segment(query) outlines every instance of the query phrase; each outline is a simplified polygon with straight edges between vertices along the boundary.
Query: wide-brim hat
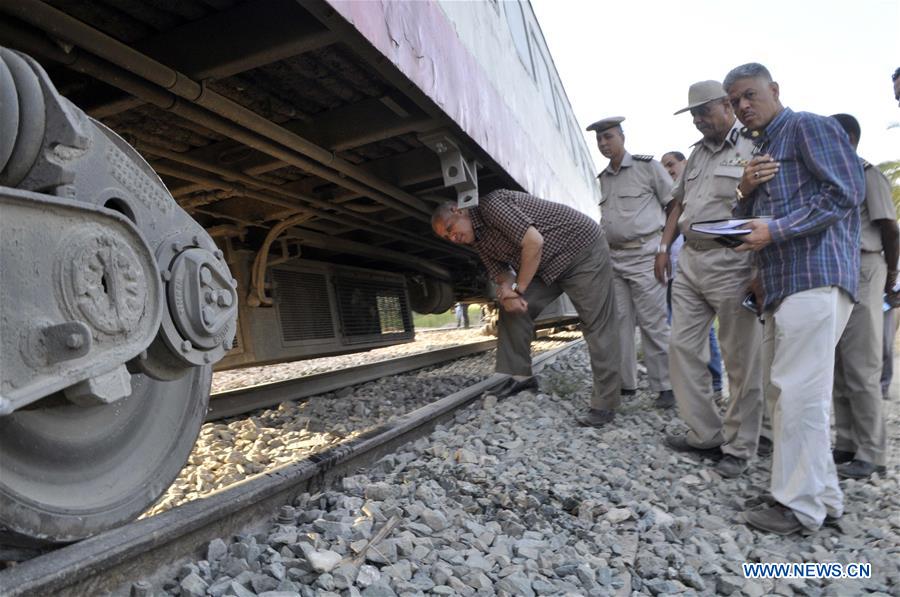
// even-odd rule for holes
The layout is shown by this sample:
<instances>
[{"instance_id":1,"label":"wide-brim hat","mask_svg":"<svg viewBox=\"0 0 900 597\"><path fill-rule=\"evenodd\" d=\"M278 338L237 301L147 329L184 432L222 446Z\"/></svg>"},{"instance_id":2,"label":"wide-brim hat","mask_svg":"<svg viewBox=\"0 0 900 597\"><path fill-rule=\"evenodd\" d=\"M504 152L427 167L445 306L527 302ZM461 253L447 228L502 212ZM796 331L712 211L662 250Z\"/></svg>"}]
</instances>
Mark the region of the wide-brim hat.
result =
<instances>
[{"instance_id":1,"label":"wide-brim hat","mask_svg":"<svg viewBox=\"0 0 900 597\"><path fill-rule=\"evenodd\" d=\"M622 123L626 118L619 116L615 116L602 119L593 123L586 128L587 131L594 131L599 133Z\"/></svg>"},{"instance_id":2,"label":"wide-brim hat","mask_svg":"<svg viewBox=\"0 0 900 597\"><path fill-rule=\"evenodd\" d=\"M688 99L689 105L686 107L675 112L674 115L685 112L709 102L728 97L720 81L710 80L693 83L689 89Z\"/></svg>"}]
</instances>

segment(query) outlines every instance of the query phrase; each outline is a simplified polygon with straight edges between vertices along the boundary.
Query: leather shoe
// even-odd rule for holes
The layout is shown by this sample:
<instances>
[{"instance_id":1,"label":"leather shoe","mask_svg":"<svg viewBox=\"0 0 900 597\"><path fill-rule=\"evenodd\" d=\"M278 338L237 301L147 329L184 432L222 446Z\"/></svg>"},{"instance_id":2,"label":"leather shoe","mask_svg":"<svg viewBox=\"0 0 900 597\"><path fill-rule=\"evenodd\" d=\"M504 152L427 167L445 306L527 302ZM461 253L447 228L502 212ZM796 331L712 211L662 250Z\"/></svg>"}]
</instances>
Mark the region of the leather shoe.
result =
<instances>
[{"instance_id":1,"label":"leather shoe","mask_svg":"<svg viewBox=\"0 0 900 597\"><path fill-rule=\"evenodd\" d=\"M874 473L883 474L887 469L883 466L879 466L862 460L854 459L837 467L837 473L840 478L861 479L865 479L869 477Z\"/></svg>"},{"instance_id":2,"label":"leather shoe","mask_svg":"<svg viewBox=\"0 0 900 597\"><path fill-rule=\"evenodd\" d=\"M623 396L632 396L636 395L637 390L635 389L621 389L620 391L620 395Z\"/></svg>"},{"instance_id":3,"label":"leather shoe","mask_svg":"<svg viewBox=\"0 0 900 597\"><path fill-rule=\"evenodd\" d=\"M770 439L763 436L760 436L757 449L757 455L763 457L767 457L772 455L774 446Z\"/></svg>"},{"instance_id":4,"label":"leather shoe","mask_svg":"<svg viewBox=\"0 0 900 597\"><path fill-rule=\"evenodd\" d=\"M854 458L855 453L854 452L836 449L832 449L832 454L834 463L839 465L851 462Z\"/></svg>"},{"instance_id":5,"label":"leather shoe","mask_svg":"<svg viewBox=\"0 0 900 597\"><path fill-rule=\"evenodd\" d=\"M526 390L538 390L538 382L536 376L531 376L522 380L517 380L512 376L502 382L498 387L491 391L497 398L506 397L520 392Z\"/></svg>"},{"instance_id":6,"label":"leather shoe","mask_svg":"<svg viewBox=\"0 0 900 597\"><path fill-rule=\"evenodd\" d=\"M715 467L718 473L724 477L732 478L740 475L748 469L749 465L748 460L740 458L730 454L725 454Z\"/></svg>"},{"instance_id":7,"label":"leather shoe","mask_svg":"<svg viewBox=\"0 0 900 597\"><path fill-rule=\"evenodd\" d=\"M674 450L680 452L692 452L708 458L718 459L722 457L722 453L719 447L707 448L699 448L692 445L687 442L686 436L682 435L667 434L665 441L668 446Z\"/></svg>"},{"instance_id":8,"label":"leather shoe","mask_svg":"<svg viewBox=\"0 0 900 597\"><path fill-rule=\"evenodd\" d=\"M675 406L675 398L672 390L664 390L659 393L658 397L655 402L656 407L660 408L665 409L671 408Z\"/></svg>"},{"instance_id":9,"label":"leather shoe","mask_svg":"<svg viewBox=\"0 0 900 597\"><path fill-rule=\"evenodd\" d=\"M761 530L782 535L789 535L800 531L804 528L791 509L779 503L775 503L774 505L753 510L746 511L742 513L742 518L748 525Z\"/></svg>"},{"instance_id":10,"label":"leather shoe","mask_svg":"<svg viewBox=\"0 0 900 597\"><path fill-rule=\"evenodd\" d=\"M580 426L601 427L612 421L615 415L615 411L606 409L590 409L587 413L575 417Z\"/></svg>"}]
</instances>

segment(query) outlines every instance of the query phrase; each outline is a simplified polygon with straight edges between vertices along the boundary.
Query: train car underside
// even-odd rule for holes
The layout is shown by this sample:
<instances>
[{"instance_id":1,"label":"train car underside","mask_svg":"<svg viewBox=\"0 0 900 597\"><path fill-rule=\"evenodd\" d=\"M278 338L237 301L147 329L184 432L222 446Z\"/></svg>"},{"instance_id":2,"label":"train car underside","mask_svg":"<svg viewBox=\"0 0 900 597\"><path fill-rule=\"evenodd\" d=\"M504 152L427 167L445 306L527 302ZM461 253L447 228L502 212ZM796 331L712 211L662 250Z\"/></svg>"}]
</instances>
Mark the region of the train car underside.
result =
<instances>
[{"instance_id":1,"label":"train car underside","mask_svg":"<svg viewBox=\"0 0 900 597\"><path fill-rule=\"evenodd\" d=\"M3 210L3 317L0 437L0 525L4 541L64 542L88 536L137 516L161 494L186 459L205 411L211 370L361 350L413 339L410 311L442 312L458 300L483 300L489 292L474 251L446 243L430 234L429 213L445 198L467 202L498 186L517 187L503 170L324 1L146 0L131 2L24 0L0 4L0 126L0 206Z\"/></svg>"}]
</instances>

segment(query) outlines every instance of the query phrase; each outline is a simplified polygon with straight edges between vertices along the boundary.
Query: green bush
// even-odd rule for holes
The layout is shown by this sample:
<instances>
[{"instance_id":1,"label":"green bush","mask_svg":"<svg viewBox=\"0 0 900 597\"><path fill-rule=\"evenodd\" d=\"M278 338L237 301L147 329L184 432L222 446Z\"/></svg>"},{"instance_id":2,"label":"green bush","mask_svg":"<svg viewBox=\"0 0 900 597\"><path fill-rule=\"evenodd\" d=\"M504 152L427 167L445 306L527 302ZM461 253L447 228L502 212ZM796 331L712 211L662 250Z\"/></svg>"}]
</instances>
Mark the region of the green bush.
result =
<instances>
[{"instance_id":1,"label":"green bush","mask_svg":"<svg viewBox=\"0 0 900 597\"><path fill-rule=\"evenodd\" d=\"M413 320L415 328L420 329L437 328L446 327L455 328L456 322L454 311L455 310L451 309L443 313L437 314L425 314L413 313ZM480 305L474 304L469 304L468 309L470 328L480 326Z\"/></svg>"}]
</instances>

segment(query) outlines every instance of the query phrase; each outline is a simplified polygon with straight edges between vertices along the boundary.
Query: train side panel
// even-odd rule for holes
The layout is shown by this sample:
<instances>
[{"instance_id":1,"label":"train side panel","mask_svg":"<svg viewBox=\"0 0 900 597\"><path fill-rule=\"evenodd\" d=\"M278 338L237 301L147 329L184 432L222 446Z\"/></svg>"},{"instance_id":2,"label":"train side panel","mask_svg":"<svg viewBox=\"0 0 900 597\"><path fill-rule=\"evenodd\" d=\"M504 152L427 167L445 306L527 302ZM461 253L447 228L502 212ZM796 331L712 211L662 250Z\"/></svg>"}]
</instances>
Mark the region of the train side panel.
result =
<instances>
[{"instance_id":1,"label":"train side panel","mask_svg":"<svg viewBox=\"0 0 900 597\"><path fill-rule=\"evenodd\" d=\"M575 207L597 219L599 191L592 174L592 167L583 138L575 129L577 125L533 14L528 3L391 2L377 3L329 0L329 4L450 117L471 139L528 192ZM521 38L517 49L513 31Z\"/></svg>"}]
</instances>

